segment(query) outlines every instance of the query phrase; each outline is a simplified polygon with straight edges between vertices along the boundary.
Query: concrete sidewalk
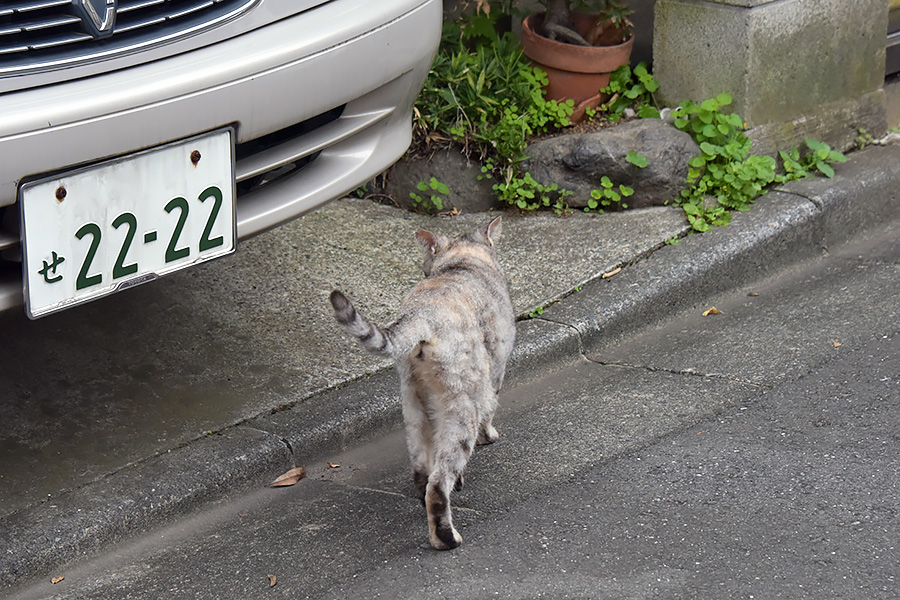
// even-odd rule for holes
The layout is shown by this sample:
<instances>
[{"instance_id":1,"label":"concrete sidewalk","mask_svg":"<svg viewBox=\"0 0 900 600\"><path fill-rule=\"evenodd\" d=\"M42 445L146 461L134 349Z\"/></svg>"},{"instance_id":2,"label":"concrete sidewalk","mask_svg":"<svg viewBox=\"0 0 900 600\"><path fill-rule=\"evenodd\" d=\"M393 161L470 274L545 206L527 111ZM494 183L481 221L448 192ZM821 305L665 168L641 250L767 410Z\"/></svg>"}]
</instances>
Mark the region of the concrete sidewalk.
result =
<instances>
[{"instance_id":1,"label":"concrete sidewalk","mask_svg":"<svg viewBox=\"0 0 900 600\"><path fill-rule=\"evenodd\" d=\"M0 517L0 580L5 586L46 573L69 560L213 502L221 502L266 483L285 470L359 443L398 425L400 419L394 374L347 341L330 321L326 298L333 284L345 289L374 319L386 319L416 276L418 257L410 234L422 225L450 232L472 228L486 219L480 214L438 221L358 201L342 201L249 244L236 256L201 273L238 297L246 285L249 270L262 265L282 302L272 314L259 315L245 328L220 317L220 326L232 337L261 330L253 344L301 344L305 350L272 352L280 360L257 377L269 376L284 370L307 374L300 384L286 389L279 377L269 389L260 383L257 398L237 398L252 407L228 412L210 427L211 435L183 439L167 449L144 443L144 455L117 466L112 460L103 474L63 494L54 493L72 485L60 477L49 501L16 497L19 508ZM560 219L548 216L510 217L505 223L500 249L517 310L527 313L533 307L550 303L540 317L519 322L519 340L510 366L509 385L516 385L665 319L668 314L735 286L744 285L821 252L856 233L900 217L900 147L872 147L838 166L836 178L795 182L762 198L750 213L736 215L730 226L668 246L664 242L687 231L678 210L662 209ZM285 279L281 272L286 256L301 252L315 257L299 277ZM176 295L196 275L173 278L164 294ZM7 489L15 485L4 454L2 486ZM228 376L225 362L202 377ZM600 276L620 265L624 270L607 280Z\"/></svg>"}]
</instances>

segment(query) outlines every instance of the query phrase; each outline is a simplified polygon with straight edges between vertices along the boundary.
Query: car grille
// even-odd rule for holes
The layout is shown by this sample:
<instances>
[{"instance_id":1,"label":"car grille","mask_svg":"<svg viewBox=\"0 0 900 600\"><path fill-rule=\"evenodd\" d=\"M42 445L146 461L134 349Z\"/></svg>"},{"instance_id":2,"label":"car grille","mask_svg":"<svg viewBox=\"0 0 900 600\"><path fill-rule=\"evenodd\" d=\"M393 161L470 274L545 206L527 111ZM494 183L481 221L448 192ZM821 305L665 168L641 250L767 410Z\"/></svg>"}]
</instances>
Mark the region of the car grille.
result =
<instances>
[{"instance_id":1,"label":"car grille","mask_svg":"<svg viewBox=\"0 0 900 600\"><path fill-rule=\"evenodd\" d=\"M22 0L0 3L0 76L17 75L43 70L67 67L169 42L227 22L258 4L262 0L120 0L116 3L114 24L111 29L100 31L90 18L87 9L79 9L76 5L88 4L87 0ZM98 13L104 13L103 2L93 2L102 7Z\"/></svg>"}]
</instances>

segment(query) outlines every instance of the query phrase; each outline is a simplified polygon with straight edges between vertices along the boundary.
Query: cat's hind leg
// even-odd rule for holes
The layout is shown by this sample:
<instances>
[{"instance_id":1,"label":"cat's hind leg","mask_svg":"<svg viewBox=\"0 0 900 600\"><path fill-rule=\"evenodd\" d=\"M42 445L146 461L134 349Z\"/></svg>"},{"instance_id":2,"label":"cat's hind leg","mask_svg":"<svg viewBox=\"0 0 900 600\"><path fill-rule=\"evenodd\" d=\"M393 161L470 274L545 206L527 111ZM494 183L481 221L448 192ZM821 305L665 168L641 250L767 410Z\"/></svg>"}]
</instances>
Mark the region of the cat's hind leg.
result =
<instances>
[{"instance_id":1,"label":"cat's hind leg","mask_svg":"<svg viewBox=\"0 0 900 600\"><path fill-rule=\"evenodd\" d=\"M431 471L433 436L433 429L431 421L424 408L425 402L422 396L422 391L412 382L401 386L401 402L405 428L408 453L413 473L413 482L419 499L424 504L429 475Z\"/></svg>"},{"instance_id":2,"label":"cat's hind leg","mask_svg":"<svg viewBox=\"0 0 900 600\"><path fill-rule=\"evenodd\" d=\"M434 467L429 477L425 498L425 503L428 516L429 538L433 547L439 550L447 550L455 548L460 545L462 538L453 525L450 501L450 491L462 482L462 474L475 445L477 426L475 409L468 402L462 402L452 409L443 411L438 423L439 430L436 436Z\"/></svg>"},{"instance_id":3,"label":"cat's hind leg","mask_svg":"<svg viewBox=\"0 0 900 600\"><path fill-rule=\"evenodd\" d=\"M485 388L479 405L480 409L479 411L480 417L477 440L477 445L486 445L494 443L499 438L499 434L492 424L493 417L498 405L498 401L497 392L492 389Z\"/></svg>"}]
</instances>

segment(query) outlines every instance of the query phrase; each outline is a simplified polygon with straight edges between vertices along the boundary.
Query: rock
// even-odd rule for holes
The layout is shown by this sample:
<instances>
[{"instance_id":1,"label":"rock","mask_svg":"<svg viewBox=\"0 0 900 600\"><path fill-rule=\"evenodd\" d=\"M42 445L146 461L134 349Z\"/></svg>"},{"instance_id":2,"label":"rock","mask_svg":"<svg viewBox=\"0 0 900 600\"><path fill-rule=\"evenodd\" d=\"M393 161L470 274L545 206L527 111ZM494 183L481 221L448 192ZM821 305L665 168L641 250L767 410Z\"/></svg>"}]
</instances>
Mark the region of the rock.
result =
<instances>
[{"instance_id":1,"label":"rock","mask_svg":"<svg viewBox=\"0 0 900 600\"><path fill-rule=\"evenodd\" d=\"M457 210L464 213L485 211L501 207L492 188L493 181L489 179L477 180L481 174L479 162L469 160L458 148L440 149L429 159L402 159L392 166L384 178L383 188L378 191L392 198L399 206L409 209L416 209L409 193L414 192L427 197L430 193L417 191L416 185L422 181L428 182L433 177L450 188L450 195L442 198L444 206L443 211Z\"/></svg>"},{"instance_id":2,"label":"rock","mask_svg":"<svg viewBox=\"0 0 900 600\"><path fill-rule=\"evenodd\" d=\"M554 183L574 193L565 199L571 207L586 207L592 190L600 187L601 178L606 175L617 185L622 183L636 190L627 201L629 208L637 208L662 205L676 198L685 186L690 159L701 154L699 148L689 135L658 119L639 119L591 133L563 135L532 144L527 148L528 159L521 168L541 183ZM625 156L632 150L646 157L649 165L641 169L627 162Z\"/></svg>"}]
</instances>

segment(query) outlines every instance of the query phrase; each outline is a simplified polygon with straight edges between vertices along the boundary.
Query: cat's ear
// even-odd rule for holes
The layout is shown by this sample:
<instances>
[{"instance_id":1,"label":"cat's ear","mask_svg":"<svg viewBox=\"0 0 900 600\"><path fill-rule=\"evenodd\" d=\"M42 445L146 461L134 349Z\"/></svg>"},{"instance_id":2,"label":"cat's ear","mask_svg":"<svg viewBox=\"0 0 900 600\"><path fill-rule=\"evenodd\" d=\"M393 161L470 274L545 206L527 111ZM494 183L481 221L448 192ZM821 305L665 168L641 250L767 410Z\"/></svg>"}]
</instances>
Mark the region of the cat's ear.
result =
<instances>
[{"instance_id":1,"label":"cat's ear","mask_svg":"<svg viewBox=\"0 0 900 600\"><path fill-rule=\"evenodd\" d=\"M438 241L436 235L429 231L423 229L417 231L415 235L418 242L423 249L431 255L435 254Z\"/></svg>"},{"instance_id":2,"label":"cat's ear","mask_svg":"<svg viewBox=\"0 0 900 600\"><path fill-rule=\"evenodd\" d=\"M502 229L502 217L498 216L485 227L483 234L489 246L493 247L495 243L500 237Z\"/></svg>"}]
</instances>

